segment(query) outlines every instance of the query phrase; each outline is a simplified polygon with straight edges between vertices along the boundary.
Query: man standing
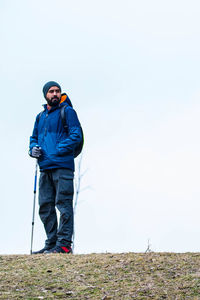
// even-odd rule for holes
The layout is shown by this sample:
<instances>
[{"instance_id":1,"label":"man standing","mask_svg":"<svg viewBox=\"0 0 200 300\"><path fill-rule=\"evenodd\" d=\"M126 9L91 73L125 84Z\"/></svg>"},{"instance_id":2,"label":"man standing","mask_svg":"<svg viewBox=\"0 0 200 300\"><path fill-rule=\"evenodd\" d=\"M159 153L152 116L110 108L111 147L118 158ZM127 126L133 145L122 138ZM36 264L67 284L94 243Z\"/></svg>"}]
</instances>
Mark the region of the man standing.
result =
<instances>
[{"instance_id":1,"label":"man standing","mask_svg":"<svg viewBox=\"0 0 200 300\"><path fill-rule=\"evenodd\" d=\"M39 214L45 229L47 237L44 248L32 254L49 253L72 253L71 247L73 230L73 195L74 191L73 187L74 169L74 153L77 146L81 143L82 137L82 130L76 113L71 104L70 100L66 94L61 94L61 87L57 82L51 81L45 84L43 88L43 93L47 102L44 106L44 111L37 115L32 135L30 138L30 147L29 152L30 156L38 159L38 163L40 168L39 191ZM66 128L64 128L61 116L61 110L64 105L64 112ZM59 228L57 223L56 206L60 213Z\"/></svg>"}]
</instances>

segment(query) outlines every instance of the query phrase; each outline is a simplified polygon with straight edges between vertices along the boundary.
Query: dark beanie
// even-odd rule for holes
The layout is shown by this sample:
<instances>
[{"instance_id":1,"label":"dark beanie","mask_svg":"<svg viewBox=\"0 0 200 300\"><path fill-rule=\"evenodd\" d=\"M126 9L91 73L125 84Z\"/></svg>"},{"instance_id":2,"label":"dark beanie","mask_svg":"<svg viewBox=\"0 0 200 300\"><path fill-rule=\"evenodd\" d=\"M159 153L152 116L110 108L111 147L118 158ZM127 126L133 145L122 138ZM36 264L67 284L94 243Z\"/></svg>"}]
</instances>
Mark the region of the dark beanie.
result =
<instances>
[{"instance_id":1,"label":"dark beanie","mask_svg":"<svg viewBox=\"0 0 200 300\"><path fill-rule=\"evenodd\" d=\"M60 86L57 82L53 81L50 81L46 83L43 88L43 92L45 99L46 97L46 95L49 89L53 86L55 86L59 88L61 92L61 87Z\"/></svg>"}]
</instances>

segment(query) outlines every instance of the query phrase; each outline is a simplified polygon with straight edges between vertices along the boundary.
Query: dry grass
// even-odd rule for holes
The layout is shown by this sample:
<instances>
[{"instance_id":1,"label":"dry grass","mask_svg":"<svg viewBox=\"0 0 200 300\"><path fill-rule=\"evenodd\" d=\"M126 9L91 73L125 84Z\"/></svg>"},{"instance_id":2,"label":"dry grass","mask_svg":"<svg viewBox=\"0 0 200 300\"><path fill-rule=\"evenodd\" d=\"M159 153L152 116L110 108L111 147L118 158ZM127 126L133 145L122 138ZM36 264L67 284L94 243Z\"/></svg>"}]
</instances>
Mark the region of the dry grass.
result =
<instances>
[{"instance_id":1,"label":"dry grass","mask_svg":"<svg viewBox=\"0 0 200 300\"><path fill-rule=\"evenodd\" d=\"M200 253L186 253L182 254L172 253L149 253L143 254L137 253L115 254L105 253L107 254L74 255L56 254L31 256L25 255L0 256L0 299L103 299L173 299L200 299Z\"/></svg>"}]
</instances>

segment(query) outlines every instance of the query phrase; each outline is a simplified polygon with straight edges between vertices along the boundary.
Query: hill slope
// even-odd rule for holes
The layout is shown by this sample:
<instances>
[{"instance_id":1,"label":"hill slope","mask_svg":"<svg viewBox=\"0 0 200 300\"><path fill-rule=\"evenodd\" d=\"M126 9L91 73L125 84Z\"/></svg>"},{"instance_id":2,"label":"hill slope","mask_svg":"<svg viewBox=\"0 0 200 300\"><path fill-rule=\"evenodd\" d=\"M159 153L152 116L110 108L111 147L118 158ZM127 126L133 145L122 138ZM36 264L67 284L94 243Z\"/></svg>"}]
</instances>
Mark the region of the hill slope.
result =
<instances>
[{"instance_id":1,"label":"hill slope","mask_svg":"<svg viewBox=\"0 0 200 300\"><path fill-rule=\"evenodd\" d=\"M31 256L25 255L0 256L0 299L105 299L200 299L200 253L186 253L182 254L172 253L148 253L144 254L136 253L115 254L107 253L105 254L73 255L68 255L56 254Z\"/></svg>"}]
</instances>

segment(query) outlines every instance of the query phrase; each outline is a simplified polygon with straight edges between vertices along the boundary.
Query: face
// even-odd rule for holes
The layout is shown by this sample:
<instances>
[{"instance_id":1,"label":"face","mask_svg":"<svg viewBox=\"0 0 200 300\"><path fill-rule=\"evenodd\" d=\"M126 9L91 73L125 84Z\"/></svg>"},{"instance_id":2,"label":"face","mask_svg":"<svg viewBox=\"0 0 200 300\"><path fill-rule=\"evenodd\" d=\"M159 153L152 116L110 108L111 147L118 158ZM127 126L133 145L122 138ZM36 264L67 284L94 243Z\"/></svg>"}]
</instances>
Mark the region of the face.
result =
<instances>
[{"instance_id":1,"label":"face","mask_svg":"<svg viewBox=\"0 0 200 300\"><path fill-rule=\"evenodd\" d=\"M46 99L48 104L50 105L48 106L55 106L59 104L61 97L61 93L60 89L56 86L52 86L48 91L46 95Z\"/></svg>"}]
</instances>

